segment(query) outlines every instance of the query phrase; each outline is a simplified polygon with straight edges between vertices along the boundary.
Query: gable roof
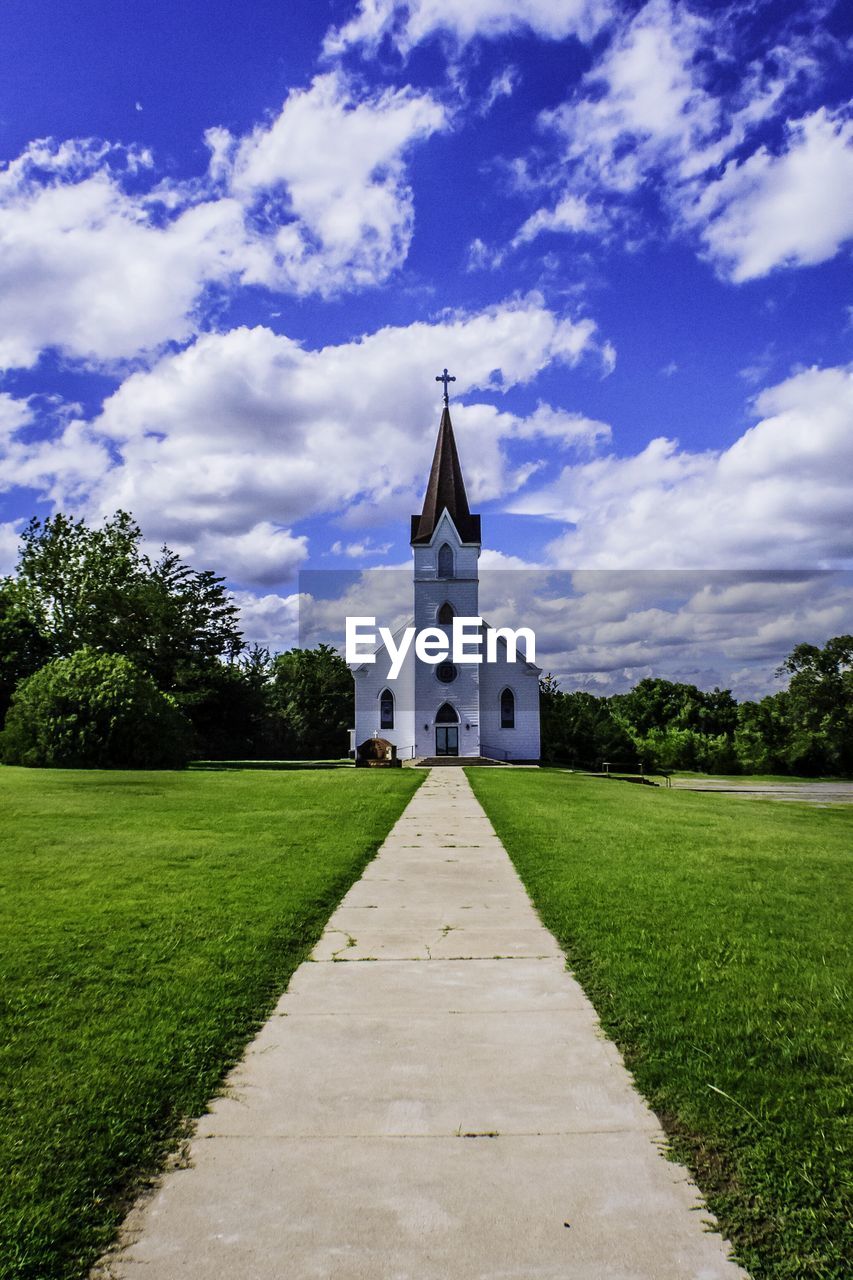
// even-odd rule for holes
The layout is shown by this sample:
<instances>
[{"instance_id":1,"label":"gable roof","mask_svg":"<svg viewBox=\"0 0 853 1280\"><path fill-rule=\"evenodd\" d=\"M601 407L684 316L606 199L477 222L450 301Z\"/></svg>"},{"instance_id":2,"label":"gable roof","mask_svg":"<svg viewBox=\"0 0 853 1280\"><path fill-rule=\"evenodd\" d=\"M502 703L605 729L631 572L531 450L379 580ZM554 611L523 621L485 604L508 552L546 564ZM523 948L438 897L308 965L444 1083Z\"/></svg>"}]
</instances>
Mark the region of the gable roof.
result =
<instances>
[{"instance_id":1,"label":"gable roof","mask_svg":"<svg viewBox=\"0 0 853 1280\"><path fill-rule=\"evenodd\" d=\"M448 407L444 406L422 512L412 516L411 544L429 543L444 511L448 512L463 543L481 543L480 517L470 512Z\"/></svg>"}]
</instances>

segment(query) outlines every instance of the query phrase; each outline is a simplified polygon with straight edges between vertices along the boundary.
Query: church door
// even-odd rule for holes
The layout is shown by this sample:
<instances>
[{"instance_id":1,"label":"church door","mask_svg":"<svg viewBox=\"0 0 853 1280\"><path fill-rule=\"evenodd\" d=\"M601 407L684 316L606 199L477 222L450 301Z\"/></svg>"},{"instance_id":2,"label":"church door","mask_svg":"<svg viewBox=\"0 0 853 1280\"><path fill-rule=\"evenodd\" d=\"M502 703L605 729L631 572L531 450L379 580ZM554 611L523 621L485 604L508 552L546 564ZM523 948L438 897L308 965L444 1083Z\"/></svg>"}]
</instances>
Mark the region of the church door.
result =
<instances>
[{"instance_id":1,"label":"church door","mask_svg":"<svg viewBox=\"0 0 853 1280\"><path fill-rule=\"evenodd\" d=\"M436 725L436 756L458 756L458 725Z\"/></svg>"}]
</instances>

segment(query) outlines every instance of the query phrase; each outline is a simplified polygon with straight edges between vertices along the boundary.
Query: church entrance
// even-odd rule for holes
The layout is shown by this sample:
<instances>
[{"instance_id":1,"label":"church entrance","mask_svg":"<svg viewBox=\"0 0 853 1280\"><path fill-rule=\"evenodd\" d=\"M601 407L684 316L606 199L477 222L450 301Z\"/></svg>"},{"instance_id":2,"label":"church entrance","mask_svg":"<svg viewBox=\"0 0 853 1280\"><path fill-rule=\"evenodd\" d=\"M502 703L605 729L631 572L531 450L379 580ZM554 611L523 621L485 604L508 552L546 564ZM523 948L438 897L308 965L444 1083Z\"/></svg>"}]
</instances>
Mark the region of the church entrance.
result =
<instances>
[{"instance_id":1,"label":"church entrance","mask_svg":"<svg viewBox=\"0 0 853 1280\"><path fill-rule=\"evenodd\" d=\"M436 715L436 756L458 756L459 752L458 737L458 717L456 711L449 703L445 703L439 709Z\"/></svg>"}]
</instances>

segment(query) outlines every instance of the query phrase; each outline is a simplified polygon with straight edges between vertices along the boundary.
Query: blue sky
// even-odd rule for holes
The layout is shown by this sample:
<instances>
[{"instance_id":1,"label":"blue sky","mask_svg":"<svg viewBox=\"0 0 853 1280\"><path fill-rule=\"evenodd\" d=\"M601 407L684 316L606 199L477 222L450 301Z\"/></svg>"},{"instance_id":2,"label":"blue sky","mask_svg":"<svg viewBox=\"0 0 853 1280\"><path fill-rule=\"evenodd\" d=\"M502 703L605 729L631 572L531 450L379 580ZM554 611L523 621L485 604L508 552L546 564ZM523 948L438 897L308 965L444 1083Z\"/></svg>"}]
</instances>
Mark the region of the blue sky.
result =
<instances>
[{"instance_id":1,"label":"blue sky","mask_svg":"<svg viewBox=\"0 0 853 1280\"><path fill-rule=\"evenodd\" d=\"M484 567L614 573L715 571L662 611L651 596L626 595L620 636L610 609L571 610L547 657L567 682L609 689L656 670L756 691L791 644L850 629L853 446L851 243L853 236L853 22L844 5L587 0L367 0L328 3L135 3L120 15L108 0L6 0L0 23L0 566L11 569L22 520L59 509L96 519L121 506L134 512L152 546L166 540L195 564L224 572L241 600L247 634L279 648L294 640L298 571L406 564L409 512L419 507L441 404L434 377L446 364L457 377L453 414L471 498L484 517ZM572 598L600 590L611 578L588 578Z\"/></svg>"}]
</instances>

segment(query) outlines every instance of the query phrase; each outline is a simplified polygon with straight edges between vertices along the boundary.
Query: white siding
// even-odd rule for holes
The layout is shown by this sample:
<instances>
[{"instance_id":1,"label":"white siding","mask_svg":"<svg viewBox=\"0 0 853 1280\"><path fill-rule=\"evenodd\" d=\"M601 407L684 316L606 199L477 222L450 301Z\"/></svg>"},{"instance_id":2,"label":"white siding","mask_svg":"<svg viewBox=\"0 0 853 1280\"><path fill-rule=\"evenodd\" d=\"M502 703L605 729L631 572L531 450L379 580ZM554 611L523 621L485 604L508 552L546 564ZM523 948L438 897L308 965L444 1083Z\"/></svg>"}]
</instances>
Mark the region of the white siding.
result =
<instances>
[{"instance_id":1,"label":"white siding","mask_svg":"<svg viewBox=\"0 0 853 1280\"><path fill-rule=\"evenodd\" d=\"M483 665L480 683L480 717L483 754L517 760L538 760L540 755L539 694L539 669L521 660L509 663L506 658L506 647L501 641L498 645L498 663ZM500 698L504 688L510 688L515 696L515 728L509 729L501 728Z\"/></svg>"},{"instance_id":2,"label":"white siding","mask_svg":"<svg viewBox=\"0 0 853 1280\"><path fill-rule=\"evenodd\" d=\"M409 654L397 681L390 681L388 674L392 660L383 646L377 651L375 664L354 668L355 692L355 742L357 746L376 733L397 746L400 759L411 758L414 744L414 664ZM382 729L380 723L380 695L387 686L393 692L395 704L395 721L393 730Z\"/></svg>"}]
</instances>

